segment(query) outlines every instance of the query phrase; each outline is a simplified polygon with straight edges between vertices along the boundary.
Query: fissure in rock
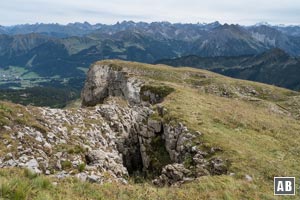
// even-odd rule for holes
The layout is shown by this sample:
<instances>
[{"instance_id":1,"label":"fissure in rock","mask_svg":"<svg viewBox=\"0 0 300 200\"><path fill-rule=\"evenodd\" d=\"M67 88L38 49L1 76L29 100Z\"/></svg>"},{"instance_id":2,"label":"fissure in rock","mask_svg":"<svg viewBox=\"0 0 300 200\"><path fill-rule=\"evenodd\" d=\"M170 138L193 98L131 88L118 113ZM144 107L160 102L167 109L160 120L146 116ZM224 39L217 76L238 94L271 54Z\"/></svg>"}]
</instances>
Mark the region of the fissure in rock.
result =
<instances>
[{"instance_id":1,"label":"fissure in rock","mask_svg":"<svg viewBox=\"0 0 300 200\"><path fill-rule=\"evenodd\" d=\"M165 146L165 140L163 137L163 125L160 132L156 132L154 137L152 138L150 143L150 147L147 152L148 157L149 155L150 161L147 171L148 172L147 174L151 177L157 176L161 174L161 171L163 167L172 162Z\"/></svg>"},{"instance_id":2,"label":"fissure in rock","mask_svg":"<svg viewBox=\"0 0 300 200\"><path fill-rule=\"evenodd\" d=\"M141 173L143 170L143 165L142 156L140 150L140 146L137 137L132 137L133 136L130 137L124 141L124 145L126 148L125 152L122 153L123 157L123 162L125 167L126 167L129 174L130 175L141 174Z\"/></svg>"},{"instance_id":3,"label":"fissure in rock","mask_svg":"<svg viewBox=\"0 0 300 200\"><path fill-rule=\"evenodd\" d=\"M149 121L147 126L143 128L139 127L137 132L131 132L127 139L124 140L123 147L124 151L122 152L123 156L123 161L124 165L127 169L130 176L135 176L137 175L142 176L145 178L153 178L161 174L161 171L164 166L172 162L169 154L166 148L166 143L164 137L164 129L162 123L151 120L150 124ZM147 131L147 133L144 132Z\"/></svg>"}]
</instances>

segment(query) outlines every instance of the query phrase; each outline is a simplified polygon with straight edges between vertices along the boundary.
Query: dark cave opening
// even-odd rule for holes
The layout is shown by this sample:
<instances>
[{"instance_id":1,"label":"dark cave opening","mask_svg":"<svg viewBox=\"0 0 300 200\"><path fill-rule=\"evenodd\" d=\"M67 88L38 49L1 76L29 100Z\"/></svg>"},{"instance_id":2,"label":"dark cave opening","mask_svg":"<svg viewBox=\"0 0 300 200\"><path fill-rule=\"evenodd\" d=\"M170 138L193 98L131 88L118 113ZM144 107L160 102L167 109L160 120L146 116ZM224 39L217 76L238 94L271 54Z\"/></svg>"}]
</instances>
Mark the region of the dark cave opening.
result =
<instances>
[{"instance_id":1,"label":"dark cave opening","mask_svg":"<svg viewBox=\"0 0 300 200\"><path fill-rule=\"evenodd\" d=\"M163 124L161 124L161 128L159 132L155 132L155 136L151 139L150 148L148 148L147 153L150 159L150 161L147 172L148 172L147 175L152 178L161 174L162 168L167 165L171 163L172 163L170 156L166 148L165 140L163 136L164 134L164 129Z\"/></svg>"},{"instance_id":2,"label":"dark cave opening","mask_svg":"<svg viewBox=\"0 0 300 200\"><path fill-rule=\"evenodd\" d=\"M126 167L129 174L131 176L135 174L140 174L143 170L143 163L142 156L140 150L140 146L137 134L130 134L128 138L124 140L124 142L122 145L122 151L119 151L122 153L123 161L124 166Z\"/></svg>"},{"instance_id":3,"label":"dark cave opening","mask_svg":"<svg viewBox=\"0 0 300 200\"><path fill-rule=\"evenodd\" d=\"M134 182L140 183L146 180L151 180L160 175L164 166L172 163L169 153L166 148L166 142L164 136L164 128L162 123L161 127L156 129L156 131L148 127L148 131L152 131L151 137L147 137L141 136L143 134L137 133L132 133L125 139L121 145L122 149L123 161L124 166L126 167L130 177L133 178ZM141 150L141 146L143 150Z\"/></svg>"}]
</instances>

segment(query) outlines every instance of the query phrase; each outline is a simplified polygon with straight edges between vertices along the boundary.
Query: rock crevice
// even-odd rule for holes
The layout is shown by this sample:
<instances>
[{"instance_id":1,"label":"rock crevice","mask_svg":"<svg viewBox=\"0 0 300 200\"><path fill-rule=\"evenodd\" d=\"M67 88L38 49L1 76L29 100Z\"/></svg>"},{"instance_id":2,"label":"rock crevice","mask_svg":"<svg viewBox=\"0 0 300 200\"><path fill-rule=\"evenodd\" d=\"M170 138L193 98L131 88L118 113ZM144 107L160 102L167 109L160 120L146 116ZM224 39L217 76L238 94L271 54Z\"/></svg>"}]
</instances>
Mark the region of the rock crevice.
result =
<instances>
[{"instance_id":1,"label":"rock crevice","mask_svg":"<svg viewBox=\"0 0 300 200\"><path fill-rule=\"evenodd\" d=\"M117 144L119 152L123 155L123 162L129 173L133 174L138 171L150 177L161 175L153 182L157 184L171 184L180 180L182 181L186 178L195 178L202 175L215 174L219 174L226 173L226 165L220 157L216 160L206 159L214 154L214 152L204 152L199 150L199 146L193 145L194 138L200 137L201 134L197 132L193 133L189 131L187 127L180 123L173 125L164 122L163 117L165 110L162 106L158 105L155 111L151 109L151 104L156 104L162 102L164 98L175 90L167 86L151 86L133 77L128 77L128 69L112 65L96 65L91 68L89 74L94 74L87 80L83 94L83 106L89 106L91 101L92 104L102 103L104 99L110 96L119 97L129 102L129 116L123 119L124 113L120 113L120 108L109 111L110 107L102 113L103 117L110 121L112 127L116 127L115 131L119 132L120 137ZM164 180L171 177L170 170L174 174L178 173L183 174L173 180ZM159 116L159 120L150 119L154 114ZM145 105L144 101L150 103ZM91 98L90 101L86 100Z\"/></svg>"}]
</instances>

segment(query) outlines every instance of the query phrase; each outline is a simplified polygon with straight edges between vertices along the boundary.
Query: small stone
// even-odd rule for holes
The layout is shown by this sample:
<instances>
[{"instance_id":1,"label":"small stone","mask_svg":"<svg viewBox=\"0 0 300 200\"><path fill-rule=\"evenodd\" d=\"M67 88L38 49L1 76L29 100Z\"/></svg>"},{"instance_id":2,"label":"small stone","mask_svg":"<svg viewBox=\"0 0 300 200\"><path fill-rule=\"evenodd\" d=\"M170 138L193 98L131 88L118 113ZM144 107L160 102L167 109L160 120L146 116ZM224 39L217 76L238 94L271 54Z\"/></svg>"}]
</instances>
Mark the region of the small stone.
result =
<instances>
[{"instance_id":1,"label":"small stone","mask_svg":"<svg viewBox=\"0 0 300 200\"><path fill-rule=\"evenodd\" d=\"M18 139L22 139L24 137L24 133L20 132L18 132L17 137Z\"/></svg>"},{"instance_id":2,"label":"small stone","mask_svg":"<svg viewBox=\"0 0 300 200\"><path fill-rule=\"evenodd\" d=\"M45 141L44 147L48 149L51 149L52 148L51 144L50 144L46 142Z\"/></svg>"},{"instance_id":3,"label":"small stone","mask_svg":"<svg viewBox=\"0 0 300 200\"><path fill-rule=\"evenodd\" d=\"M44 140L39 136L38 135L35 139L36 141L41 142Z\"/></svg>"},{"instance_id":4,"label":"small stone","mask_svg":"<svg viewBox=\"0 0 300 200\"><path fill-rule=\"evenodd\" d=\"M75 177L82 181L86 181L88 176L87 175L86 173L78 173L80 174L76 174Z\"/></svg>"},{"instance_id":5,"label":"small stone","mask_svg":"<svg viewBox=\"0 0 300 200\"><path fill-rule=\"evenodd\" d=\"M11 153L7 153L5 157L5 160L8 160L13 158L13 154Z\"/></svg>"},{"instance_id":6,"label":"small stone","mask_svg":"<svg viewBox=\"0 0 300 200\"><path fill-rule=\"evenodd\" d=\"M63 153L61 152L56 152L58 153L54 154L57 158L60 158L61 157Z\"/></svg>"},{"instance_id":7,"label":"small stone","mask_svg":"<svg viewBox=\"0 0 300 200\"><path fill-rule=\"evenodd\" d=\"M60 179L68 177L70 175L65 171L64 170L62 171L57 174L56 175L57 178Z\"/></svg>"},{"instance_id":8,"label":"small stone","mask_svg":"<svg viewBox=\"0 0 300 200\"><path fill-rule=\"evenodd\" d=\"M197 153L193 158L193 161L197 164L202 164L206 161L205 160L202 154Z\"/></svg>"},{"instance_id":9,"label":"small stone","mask_svg":"<svg viewBox=\"0 0 300 200\"><path fill-rule=\"evenodd\" d=\"M210 153L213 153L220 152L223 150L219 147L213 147L210 149Z\"/></svg>"},{"instance_id":10,"label":"small stone","mask_svg":"<svg viewBox=\"0 0 300 200\"><path fill-rule=\"evenodd\" d=\"M37 157L37 161L43 161L44 159L45 158L39 157Z\"/></svg>"},{"instance_id":11,"label":"small stone","mask_svg":"<svg viewBox=\"0 0 300 200\"><path fill-rule=\"evenodd\" d=\"M62 168L60 160L57 160L56 165L55 165L57 169L61 170Z\"/></svg>"},{"instance_id":12,"label":"small stone","mask_svg":"<svg viewBox=\"0 0 300 200\"><path fill-rule=\"evenodd\" d=\"M202 133L199 131L194 132L199 136L202 136Z\"/></svg>"},{"instance_id":13,"label":"small stone","mask_svg":"<svg viewBox=\"0 0 300 200\"><path fill-rule=\"evenodd\" d=\"M35 173L39 174L42 172L38 169L39 165L39 164L36 159L32 159L30 160L24 165L28 167L27 168L31 170Z\"/></svg>"},{"instance_id":14,"label":"small stone","mask_svg":"<svg viewBox=\"0 0 300 200\"><path fill-rule=\"evenodd\" d=\"M60 138L59 143L64 144L68 143L65 141L67 140L62 139L61 140Z\"/></svg>"},{"instance_id":15,"label":"small stone","mask_svg":"<svg viewBox=\"0 0 300 200\"><path fill-rule=\"evenodd\" d=\"M47 134L47 136L50 140L51 139L55 138L55 135L54 134L50 132L50 133Z\"/></svg>"},{"instance_id":16,"label":"small stone","mask_svg":"<svg viewBox=\"0 0 300 200\"><path fill-rule=\"evenodd\" d=\"M197 152L198 148L197 146L193 146L191 149L192 152Z\"/></svg>"},{"instance_id":17,"label":"small stone","mask_svg":"<svg viewBox=\"0 0 300 200\"><path fill-rule=\"evenodd\" d=\"M180 164L176 163L174 164L170 164L165 166L162 170L162 175L158 178L153 181L153 184L161 186L166 185L172 185L178 182L183 181L185 180L183 179L189 178L188 176L191 172L191 171L185 168L183 164Z\"/></svg>"},{"instance_id":18,"label":"small stone","mask_svg":"<svg viewBox=\"0 0 300 200\"><path fill-rule=\"evenodd\" d=\"M9 131L10 130L12 129L8 126L3 126L4 129Z\"/></svg>"},{"instance_id":19,"label":"small stone","mask_svg":"<svg viewBox=\"0 0 300 200\"><path fill-rule=\"evenodd\" d=\"M19 158L19 161L23 163L24 163L28 161L28 156L24 154Z\"/></svg>"},{"instance_id":20,"label":"small stone","mask_svg":"<svg viewBox=\"0 0 300 200\"><path fill-rule=\"evenodd\" d=\"M129 184L128 183L128 181L123 178L119 178L121 179L118 179L120 183L124 184L125 185Z\"/></svg>"},{"instance_id":21,"label":"small stone","mask_svg":"<svg viewBox=\"0 0 300 200\"><path fill-rule=\"evenodd\" d=\"M96 175L91 175L87 176L87 181L92 182L90 183L95 183L99 181L100 179L100 177Z\"/></svg>"},{"instance_id":22,"label":"small stone","mask_svg":"<svg viewBox=\"0 0 300 200\"><path fill-rule=\"evenodd\" d=\"M246 181L251 182L253 181L253 178L249 175L246 174L245 177Z\"/></svg>"},{"instance_id":23,"label":"small stone","mask_svg":"<svg viewBox=\"0 0 300 200\"><path fill-rule=\"evenodd\" d=\"M212 159L210 164L211 172L213 175L217 175L226 174L227 172L227 168L224 162L221 158L215 158L213 159Z\"/></svg>"},{"instance_id":24,"label":"small stone","mask_svg":"<svg viewBox=\"0 0 300 200\"><path fill-rule=\"evenodd\" d=\"M5 166L7 166L14 167L18 165L18 164L15 160L11 159L12 160L9 160L5 162Z\"/></svg>"}]
</instances>

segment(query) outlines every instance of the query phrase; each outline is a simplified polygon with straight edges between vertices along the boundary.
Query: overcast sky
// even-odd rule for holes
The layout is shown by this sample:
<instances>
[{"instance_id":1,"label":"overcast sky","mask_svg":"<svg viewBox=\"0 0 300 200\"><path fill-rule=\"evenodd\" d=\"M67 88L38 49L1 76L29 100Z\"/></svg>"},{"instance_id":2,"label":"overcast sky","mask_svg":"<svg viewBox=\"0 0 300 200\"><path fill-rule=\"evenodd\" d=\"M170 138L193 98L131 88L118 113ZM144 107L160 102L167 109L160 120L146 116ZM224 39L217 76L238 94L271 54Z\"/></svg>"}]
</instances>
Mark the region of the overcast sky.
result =
<instances>
[{"instance_id":1,"label":"overcast sky","mask_svg":"<svg viewBox=\"0 0 300 200\"><path fill-rule=\"evenodd\" d=\"M184 22L197 23L219 21L222 23L237 23L247 25L254 24L258 22L268 22L272 24L300 24L300 0L205 0L130 0L39 0L0 0L0 25L9 25L41 22L48 23L56 23L66 24L72 22L82 22L114 24L118 21L128 20L149 22L156 21Z\"/></svg>"}]
</instances>

